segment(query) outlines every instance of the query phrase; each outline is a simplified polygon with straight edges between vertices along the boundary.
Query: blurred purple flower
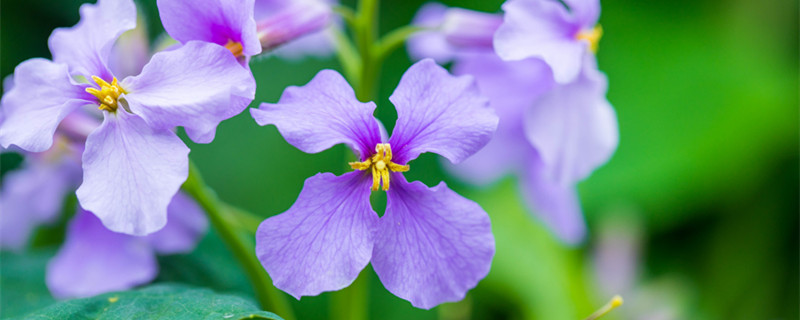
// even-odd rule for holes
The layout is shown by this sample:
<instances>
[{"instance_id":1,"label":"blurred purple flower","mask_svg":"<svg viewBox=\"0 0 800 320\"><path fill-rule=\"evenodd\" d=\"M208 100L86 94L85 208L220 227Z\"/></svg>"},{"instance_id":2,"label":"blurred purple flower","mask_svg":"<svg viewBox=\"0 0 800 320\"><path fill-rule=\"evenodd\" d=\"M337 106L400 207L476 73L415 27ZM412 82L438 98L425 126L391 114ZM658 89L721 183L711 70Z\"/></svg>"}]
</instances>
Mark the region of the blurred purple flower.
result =
<instances>
[{"instance_id":1,"label":"blurred purple flower","mask_svg":"<svg viewBox=\"0 0 800 320\"><path fill-rule=\"evenodd\" d=\"M171 254L191 252L207 230L207 220L198 205L186 195L179 192L172 199L168 208L169 223L159 231L144 237L134 236L113 232L105 228L94 215L79 208L68 227L65 242L48 264L46 274L46 283L54 297L61 299L86 297L112 291L126 290L153 280L159 272L155 254Z\"/></svg>"},{"instance_id":2,"label":"blurred purple flower","mask_svg":"<svg viewBox=\"0 0 800 320\"><path fill-rule=\"evenodd\" d=\"M474 75L481 91L488 96L500 119L500 124L493 140L473 157L458 165L445 164L447 168L461 178L474 184L488 184L507 174L514 174L520 177L520 188L528 205L563 241L575 244L584 238L586 229L574 184L586 177L597 167L606 162L616 148L618 137L616 120L613 109L605 98L607 83L604 75L597 70L593 56L584 54L581 72L575 80L566 84L557 84L549 65L541 59L531 58L513 61L503 61L490 47L464 42L459 46L445 34L446 13L469 11L462 9L450 9L434 4L421 8L417 21L437 31L422 32L409 43L411 57L423 57L427 55L454 60L453 73ZM461 22L462 25L483 26L484 31L473 31L472 35L497 31L496 25L480 22ZM460 14L465 19L486 20L489 13Z\"/></svg>"},{"instance_id":3,"label":"blurred purple flower","mask_svg":"<svg viewBox=\"0 0 800 320\"><path fill-rule=\"evenodd\" d=\"M597 24L600 13L600 0L564 0L569 9L559 1L553 0L508 0L502 7L505 13L504 21L495 34L494 47L498 55L505 60L519 60L534 57L541 58L552 68L555 80L560 83L569 83L579 76L588 55L595 51L603 31Z\"/></svg>"},{"instance_id":4,"label":"blurred purple flower","mask_svg":"<svg viewBox=\"0 0 800 320\"><path fill-rule=\"evenodd\" d=\"M486 13L458 8L450 8L438 3L427 3L419 10L414 19L413 24L425 28L425 30L418 32L409 38L407 45L412 59L419 60L426 58L432 58L438 63L447 63L462 54L492 52L494 33L503 21L502 15Z\"/></svg>"},{"instance_id":5,"label":"blurred purple flower","mask_svg":"<svg viewBox=\"0 0 800 320\"><path fill-rule=\"evenodd\" d=\"M139 75L118 81L108 67L112 46L119 35L135 26L136 10L132 0L100 0L96 5L86 4L81 7L81 21L74 27L56 29L48 40L54 61L36 58L23 62L15 69L13 89L2 97L3 122L0 126L0 146L15 145L27 151L36 152L50 149L57 126L69 114L84 105L99 106L104 118L102 124L88 135L82 159L84 177L77 193L81 206L97 215L106 227L114 231L142 235L157 231L165 225L167 206L188 174L188 149L172 130L177 126L183 126L191 139L200 143L207 143L213 140L217 124L241 112L254 97L255 83L247 71L240 67L229 51L215 45L192 41L177 49L155 54Z\"/></svg>"},{"instance_id":6,"label":"blurred purple flower","mask_svg":"<svg viewBox=\"0 0 800 320\"><path fill-rule=\"evenodd\" d=\"M361 270L371 261L378 276L389 291L421 308L431 308L443 302L459 300L488 273L494 252L494 241L488 215L479 205L458 195L442 183L431 189L420 182L408 182L401 173L409 170L408 162L425 152L435 152L456 163L464 160L486 144L497 126L497 117L477 90L471 77L453 77L429 59L414 64L404 75L390 99L397 109L398 119L391 138L382 140L380 124L373 116L375 103L360 103L343 77L334 71L323 70L305 86L287 88L277 104L263 103L259 109L250 109L259 125L274 124L289 143L305 152L316 153L343 142L359 155L361 162L349 163L356 171L337 176L330 173L320 173L308 179L296 202L288 211L265 220L258 228L256 252L277 287L298 298L344 288L354 281ZM387 209L381 218L372 210L369 200L371 190L381 188L387 191Z\"/></svg>"}]
</instances>

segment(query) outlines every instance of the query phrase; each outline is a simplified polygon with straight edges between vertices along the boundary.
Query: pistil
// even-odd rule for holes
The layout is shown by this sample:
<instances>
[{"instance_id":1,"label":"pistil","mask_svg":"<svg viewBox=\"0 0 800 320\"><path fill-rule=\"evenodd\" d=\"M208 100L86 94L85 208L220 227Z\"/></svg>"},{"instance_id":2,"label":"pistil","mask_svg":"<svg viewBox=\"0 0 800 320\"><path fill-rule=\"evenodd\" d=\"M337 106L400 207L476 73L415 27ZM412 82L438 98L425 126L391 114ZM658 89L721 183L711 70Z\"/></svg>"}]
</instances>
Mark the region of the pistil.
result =
<instances>
[{"instance_id":1,"label":"pistil","mask_svg":"<svg viewBox=\"0 0 800 320\"><path fill-rule=\"evenodd\" d=\"M392 153L390 145L387 143L376 145L376 153L371 156L366 160L362 162L350 162L349 164L353 169L362 171L367 170L371 170L373 177L373 184L371 188L372 191L376 191L382 186L383 191L388 191L390 184L390 172L405 172L410 169L409 165L400 165L392 162Z\"/></svg>"},{"instance_id":2,"label":"pistil","mask_svg":"<svg viewBox=\"0 0 800 320\"><path fill-rule=\"evenodd\" d=\"M111 112L116 112L118 105L118 100L121 94L126 93L118 84L118 80L114 77L110 84L104 80L96 76L92 76L92 79L96 82L100 89L90 87L85 89L85 91L95 96L100 104L99 109Z\"/></svg>"}]
</instances>

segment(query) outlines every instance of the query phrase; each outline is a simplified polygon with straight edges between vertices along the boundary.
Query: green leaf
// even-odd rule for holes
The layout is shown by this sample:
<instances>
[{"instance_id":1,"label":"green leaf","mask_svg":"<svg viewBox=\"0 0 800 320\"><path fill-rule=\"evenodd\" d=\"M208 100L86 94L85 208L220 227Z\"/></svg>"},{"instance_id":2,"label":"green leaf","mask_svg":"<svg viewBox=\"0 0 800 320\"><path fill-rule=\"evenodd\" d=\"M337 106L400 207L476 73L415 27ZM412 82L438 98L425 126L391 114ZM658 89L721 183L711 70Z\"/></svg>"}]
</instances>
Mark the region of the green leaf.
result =
<instances>
[{"instance_id":1,"label":"green leaf","mask_svg":"<svg viewBox=\"0 0 800 320\"><path fill-rule=\"evenodd\" d=\"M24 319L232 319L260 319L283 320L271 312L260 311L254 303L237 296L219 294L207 289L199 289L182 285L170 284L160 284L133 291L110 293L88 298L71 300L60 302L26 315Z\"/></svg>"},{"instance_id":2,"label":"green leaf","mask_svg":"<svg viewBox=\"0 0 800 320\"><path fill-rule=\"evenodd\" d=\"M54 302L54 300L44 282L46 264L56 251L52 248L36 250L23 254L4 252L0 253L0 301L0 318L19 316L31 311L42 308Z\"/></svg>"}]
</instances>

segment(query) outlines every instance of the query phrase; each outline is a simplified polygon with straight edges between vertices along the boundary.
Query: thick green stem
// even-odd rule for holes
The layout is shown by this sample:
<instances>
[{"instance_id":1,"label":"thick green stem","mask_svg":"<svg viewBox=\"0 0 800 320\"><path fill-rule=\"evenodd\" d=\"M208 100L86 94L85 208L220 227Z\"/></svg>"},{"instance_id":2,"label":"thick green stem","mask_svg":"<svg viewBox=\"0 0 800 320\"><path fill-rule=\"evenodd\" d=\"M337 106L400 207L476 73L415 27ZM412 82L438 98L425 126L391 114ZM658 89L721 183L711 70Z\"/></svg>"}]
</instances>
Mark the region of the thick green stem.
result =
<instances>
[{"instance_id":1,"label":"thick green stem","mask_svg":"<svg viewBox=\"0 0 800 320\"><path fill-rule=\"evenodd\" d=\"M358 6L358 10L356 22L356 27L353 31L357 48L358 48L361 60L361 74L357 85L356 92L357 97L362 101L370 101L374 100L377 93L377 83L380 70L380 62L376 58L376 36L378 32L378 11L379 5L378 0L360 0Z\"/></svg>"},{"instance_id":2,"label":"thick green stem","mask_svg":"<svg viewBox=\"0 0 800 320\"><path fill-rule=\"evenodd\" d=\"M207 214L212 225L244 270L253 286L257 299L263 309L271 311L288 320L294 320L294 315L289 305L282 295L271 283L269 278L256 256L253 243L245 238L235 227L236 223L230 220L227 209L229 207L220 201L212 189L206 186L199 171L194 164L190 162L189 176L183 187L184 191L188 193L203 209Z\"/></svg>"},{"instance_id":3,"label":"thick green stem","mask_svg":"<svg viewBox=\"0 0 800 320\"><path fill-rule=\"evenodd\" d=\"M339 291L331 295L330 305L331 319L350 320L364 320L369 318L368 311L369 311L368 298L369 276L363 272L350 286Z\"/></svg>"}]
</instances>

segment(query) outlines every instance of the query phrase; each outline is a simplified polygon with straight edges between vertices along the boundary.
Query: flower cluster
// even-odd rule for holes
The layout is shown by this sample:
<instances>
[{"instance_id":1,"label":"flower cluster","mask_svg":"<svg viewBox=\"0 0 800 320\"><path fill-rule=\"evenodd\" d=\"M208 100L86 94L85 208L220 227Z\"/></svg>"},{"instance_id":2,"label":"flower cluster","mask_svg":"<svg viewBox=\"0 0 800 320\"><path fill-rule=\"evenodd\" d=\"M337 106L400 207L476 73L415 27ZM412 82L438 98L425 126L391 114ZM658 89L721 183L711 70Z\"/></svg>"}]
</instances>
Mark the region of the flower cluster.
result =
<instances>
[{"instance_id":1,"label":"flower cluster","mask_svg":"<svg viewBox=\"0 0 800 320\"><path fill-rule=\"evenodd\" d=\"M487 184L510 172L518 175L522 192L529 206L560 238L569 243L577 243L585 237L586 229L575 188L576 184L609 159L618 144L618 131L615 113L605 96L607 89L607 78L598 70L595 55L602 30L597 23L600 11L599 0L568 0L563 2L548 0L509 0L503 6L504 14L492 14L430 4L418 11L415 23L427 29L409 40L410 55L417 58L432 57L441 62L453 61L454 74L469 74L475 77L481 91L488 96L501 121L494 139L473 157L458 166L447 166L451 172L467 181L478 184Z\"/></svg>"},{"instance_id":2,"label":"flower cluster","mask_svg":"<svg viewBox=\"0 0 800 320\"><path fill-rule=\"evenodd\" d=\"M566 0L567 7L553 0L509 0L503 7L505 15L483 13L433 4L422 8L415 23L425 28L409 42L410 52L419 60L406 71L390 99L398 114L391 137L374 114L376 103L359 101L349 82L364 84L376 79L352 79L352 69L374 76L366 62L379 63L392 45L369 43L374 32L355 31L363 64L347 62L348 79L333 70L322 70L305 86L287 88L277 103L263 103L249 112L260 126L274 125L287 142L306 153L317 153L342 143L352 148L358 160L347 163L352 171L339 175L320 173L308 178L293 207L262 222L255 233L255 254L276 287L298 298L346 288L370 262L387 290L417 307L428 309L445 302L460 300L488 274L496 249L489 216L478 204L454 192L443 182L432 188L404 176L420 153L433 152L448 159L451 172L473 182L488 182L508 172L518 173L527 198L538 213L566 242L578 242L586 233L574 186L610 157L618 142L615 114L605 98L606 78L597 69L594 54L600 37L598 1ZM212 143L219 123L243 112L255 97L256 82L248 64L252 58L291 43L301 52L324 53L332 50L326 29L336 25L332 4L325 0L157 0L158 12L169 38L151 49L144 30L137 27L137 10L132 0L100 0L80 7L81 22L72 27L55 29L48 41L53 60L37 58L22 62L6 83L0 106L0 146L26 155L21 169L5 175L1 193L0 246L16 250L23 248L36 226L53 222L61 210L63 199L74 190L79 204L68 226L65 242L47 268L47 284L56 298L82 297L143 284L155 278L158 268L155 255L191 251L208 228L204 210L217 225L228 223L216 213L229 209L201 195L191 186L202 179L190 179L189 149L177 133L180 126L194 143ZM371 191L386 192L387 208L381 216L370 205ZM351 25L370 26L370 22L349 17ZM453 75L436 63L453 62Z\"/></svg>"}]
</instances>

